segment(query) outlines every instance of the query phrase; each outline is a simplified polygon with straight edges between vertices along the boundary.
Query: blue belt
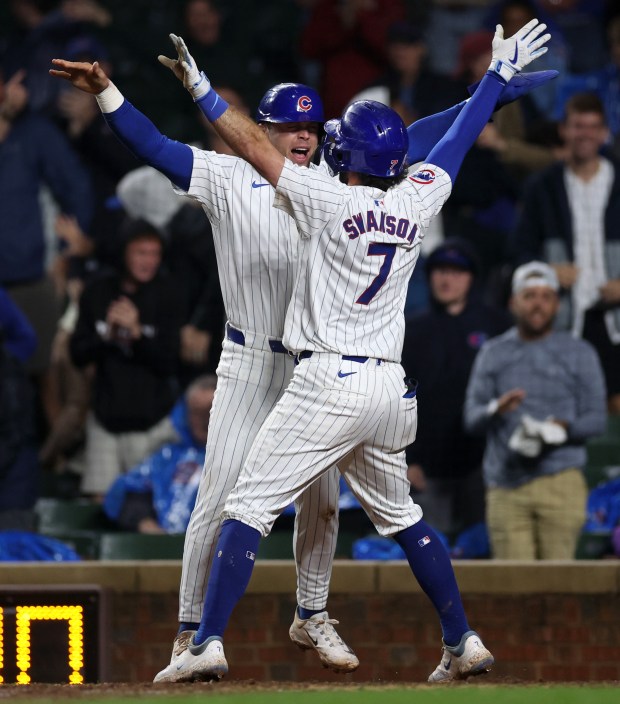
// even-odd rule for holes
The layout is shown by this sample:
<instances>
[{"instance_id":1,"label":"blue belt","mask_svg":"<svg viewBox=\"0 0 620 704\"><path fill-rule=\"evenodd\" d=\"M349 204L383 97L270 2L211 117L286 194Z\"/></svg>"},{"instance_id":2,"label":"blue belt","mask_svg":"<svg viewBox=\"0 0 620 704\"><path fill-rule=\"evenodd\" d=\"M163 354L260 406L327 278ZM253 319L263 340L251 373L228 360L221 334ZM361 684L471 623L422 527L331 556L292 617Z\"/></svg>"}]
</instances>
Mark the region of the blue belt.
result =
<instances>
[{"instance_id":1,"label":"blue belt","mask_svg":"<svg viewBox=\"0 0 620 704\"><path fill-rule=\"evenodd\" d=\"M370 358L366 356L362 356L342 355L342 360L347 361L351 361L359 363L366 363ZM298 364L299 361L312 357L313 351L304 350L295 356L295 360ZM379 363L383 362L383 360L378 360Z\"/></svg>"},{"instance_id":2,"label":"blue belt","mask_svg":"<svg viewBox=\"0 0 620 704\"><path fill-rule=\"evenodd\" d=\"M241 346L245 346L245 337L243 332L233 327L229 323L226 326L226 337L232 342ZM284 346L279 340L269 339L268 343L271 350L276 353L288 354L288 350Z\"/></svg>"}]
</instances>

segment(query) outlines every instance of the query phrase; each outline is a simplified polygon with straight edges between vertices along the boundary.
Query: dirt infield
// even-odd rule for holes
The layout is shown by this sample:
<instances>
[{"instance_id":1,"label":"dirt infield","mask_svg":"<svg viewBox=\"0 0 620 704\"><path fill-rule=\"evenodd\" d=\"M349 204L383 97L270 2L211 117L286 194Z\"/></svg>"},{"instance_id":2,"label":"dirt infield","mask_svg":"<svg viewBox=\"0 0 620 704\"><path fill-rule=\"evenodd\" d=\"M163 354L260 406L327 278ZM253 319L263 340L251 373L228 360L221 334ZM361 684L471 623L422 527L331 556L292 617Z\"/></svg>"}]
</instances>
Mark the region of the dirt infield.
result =
<instances>
[{"instance_id":1,"label":"dirt infield","mask_svg":"<svg viewBox=\"0 0 620 704\"><path fill-rule=\"evenodd\" d=\"M0 699L16 698L27 699L64 699L133 698L177 696L187 696L267 693L274 692L347 692L353 694L362 690L373 690L377 692L392 690L438 690L437 685L429 685L425 683L392 683L388 682L346 683L339 684L320 682L257 682L253 680L226 680L219 682L182 684L126 683L107 683L76 685L62 684L38 684L22 685L6 684L0 686ZM555 683L551 685L522 681L515 678L495 676L491 674L483 679L473 679L441 685L441 689L466 688L485 689L499 687L516 687L529 688L550 687L591 688L593 683ZM599 683L595 687L618 687L620 693L620 682Z\"/></svg>"}]
</instances>

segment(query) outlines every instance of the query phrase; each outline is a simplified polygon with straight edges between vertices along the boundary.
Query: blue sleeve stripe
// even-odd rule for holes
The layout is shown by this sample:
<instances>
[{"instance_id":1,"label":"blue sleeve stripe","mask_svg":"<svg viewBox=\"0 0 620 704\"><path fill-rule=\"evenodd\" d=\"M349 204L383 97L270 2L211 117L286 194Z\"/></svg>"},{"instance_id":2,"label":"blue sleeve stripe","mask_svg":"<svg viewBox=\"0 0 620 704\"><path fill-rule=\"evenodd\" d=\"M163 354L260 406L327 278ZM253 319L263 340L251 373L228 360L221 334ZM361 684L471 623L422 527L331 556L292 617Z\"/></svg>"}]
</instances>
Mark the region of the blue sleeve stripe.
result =
<instances>
[{"instance_id":1,"label":"blue sleeve stripe","mask_svg":"<svg viewBox=\"0 0 620 704\"><path fill-rule=\"evenodd\" d=\"M182 190L187 191L190 185L193 166L193 153L189 145L170 139L162 134L152 122L132 105L129 101L125 100L120 108L110 113L104 113L104 118L116 136L137 158L160 171Z\"/></svg>"}]
</instances>

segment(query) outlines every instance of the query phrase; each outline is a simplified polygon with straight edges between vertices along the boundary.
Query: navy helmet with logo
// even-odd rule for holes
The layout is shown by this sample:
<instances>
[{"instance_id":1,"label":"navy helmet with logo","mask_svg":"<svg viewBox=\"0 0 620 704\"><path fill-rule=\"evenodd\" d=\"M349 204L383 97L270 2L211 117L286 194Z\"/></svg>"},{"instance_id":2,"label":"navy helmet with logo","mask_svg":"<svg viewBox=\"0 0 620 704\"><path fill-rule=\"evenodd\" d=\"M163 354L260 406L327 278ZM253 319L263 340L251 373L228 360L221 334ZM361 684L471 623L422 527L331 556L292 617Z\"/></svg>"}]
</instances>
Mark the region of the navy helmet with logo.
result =
<instances>
[{"instance_id":1,"label":"navy helmet with logo","mask_svg":"<svg viewBox=\"0 0 620 704\"><path fill-rule=\"evenodd\" d=\"M404 168L408 149L408 136L404 122L396 112L382 103L371 100L361 100L351 103L345 110L341 118L330 120L323 125L328 138L323 148L325 160L332 170L337 173L351 171L382 177L391 177L399 175Z\"/></svg>"},{"instance_id":2,"label":"navy helmet with logo","mask_svg":"<svg viewBox=\"0 0 620 704\"><path fill-rule=\"evenodd\" d=\"M281 83L269 89L262 98L258 106L256 118L257 122L281 123L300 122L316 122L322 125L324 121L324 113L322 101L316 90L309 86L297 83Z\"/></svg>"}]
</instances>

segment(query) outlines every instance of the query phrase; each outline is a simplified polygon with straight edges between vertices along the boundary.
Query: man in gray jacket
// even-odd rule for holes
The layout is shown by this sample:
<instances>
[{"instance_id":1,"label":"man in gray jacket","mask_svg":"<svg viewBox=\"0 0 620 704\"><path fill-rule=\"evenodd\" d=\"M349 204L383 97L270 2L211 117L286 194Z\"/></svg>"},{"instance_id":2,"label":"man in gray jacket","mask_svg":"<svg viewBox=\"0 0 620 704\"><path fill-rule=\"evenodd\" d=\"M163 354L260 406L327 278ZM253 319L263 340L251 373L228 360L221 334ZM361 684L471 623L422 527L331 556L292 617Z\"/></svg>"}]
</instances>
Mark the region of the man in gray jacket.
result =
<instances>
[{"instance_id":1,"label":"man in gray jacket","mask_svg":"<svg viewBox=\"0 0 620 704\"><path fill-rule=\"evenodd\" d=\"M519 267L513 275L511 307L517 325L504 334L485 343L477 356L467 390L465 406L465 427L471 432L486 432L487 441L483 463L487 508L487 521L493 557L500 559L573 559L578 537L584 521L587 489L582 470L586 462L585 440L604 432L606 420L605 385L598 356L590 344L567 333L552 330L559 306L559 283L555 271L546 264L534 261Z\"/></svg>"}]
</instances>

